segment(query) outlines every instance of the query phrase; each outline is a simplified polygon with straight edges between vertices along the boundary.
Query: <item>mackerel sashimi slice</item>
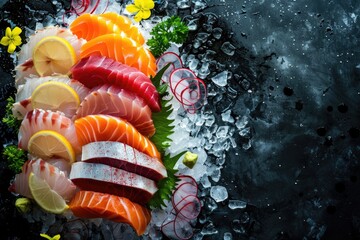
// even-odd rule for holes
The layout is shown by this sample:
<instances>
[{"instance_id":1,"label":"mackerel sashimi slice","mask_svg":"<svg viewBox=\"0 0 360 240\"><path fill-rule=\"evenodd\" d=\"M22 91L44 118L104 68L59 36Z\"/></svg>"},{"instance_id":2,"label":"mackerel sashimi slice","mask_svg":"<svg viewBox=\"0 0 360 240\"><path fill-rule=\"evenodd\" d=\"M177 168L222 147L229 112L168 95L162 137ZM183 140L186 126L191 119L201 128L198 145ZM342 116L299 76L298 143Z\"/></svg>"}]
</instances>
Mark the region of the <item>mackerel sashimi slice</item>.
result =
<instances>
[{"instance_id":1,"label":"mackerel sashimi slice","mask_svg":"<svg viewBox=\"0 0 360 240\"><path fill-rule=\"evenodd\" d=\"M101 141L99 142L94 142L87 144L82 147L82 155L81 160L85 162L96 163L100 163L104 164L138 174L156 181L167 177L167 173L165 168L163 164L155 158L153 158L133 148L128 145L118 142Z\"/></svg>"},{"instance_id":2,"label":"mackerel sashimi slice","mask_svg":"<svg viewBox=\"0 0 360 240\"><path fill-rule=\"evenodd\" d=\"M117 222L127 223L134 228L134 229L139 236L145 232L146 228L149 223L151 219L151 215L150 210L145 207L135 203L131 202L129 199L108 194L90 191L79 191L71 201L69 205L70 210L72 211L74 215L80 218L105 218Z\"/></svg>"},{"instance_id":3,"label":"mackerel sashimi slice","mask_svg":"<svg viewBox=\"0 0 360 240\"><path fill-rule=\"evenodd\" d=\"M150 78L135 68L126 65L107 57L102 56L92 55L92 56L81 59L71 70L73 78L79 81L89 88L93 88L100 85L107 84L115 85L121 88L125 89L134 93L145 100L146 102L153 111L160 111L159 95L155 87L151 81Z\"/></svg>"},{"instance_id":4,"label":"mackerel sashimi slice","mask_svg":"<svg viewBox=\"0 0 360 240\"><path fill-rule=\"evenodd\" d=\"M30 173L33 172L34 174L47 182L51 188L66 200L71 200L74 195L76 191L76 186L68 178L65 173L54 166L41 159L35 159L33 160L29 160L25 162L22 168L22 173L16 174L15 179L9 188L10 191L17 193L21 195L29 198L33 198L29 188L29 183L28 181Z\"/></svg>"},{"instance_id":5,"label":"mackerel sashimi slice","mask_svg":"<svg viewBox=\"0 0 360 240\"><path fill-rule=\"evenodd\" d=\"M67 118L63 113L59 112L53 112L49 110L35 109L28 112L22 122L19 130L18 137L18 147L24 150L28 151L28 143L32 135L39 131L44 130L51 130L56 132L60 134L66 138L72 146L75 152L77 153L81 150L78 142L75 127L71 119Z\"/></svg>"},{"instance_id":6,"label":"mackerel sashimi slice","mask_svg":"<svg viewBox=\"0 0 360 240\"><path fill-rule=\"evenodd\" d=\"M105 34L92 39L86 43L81 47L80 58L84 58L93 55L97 55L106 56L124 64L131 66L136 68L142 72L147 76L155 76L157 67L155 58L149 50L142 45L127 36L123 36L119 34Z\"/></svg>"},{"instance_id":7,"label":"mackerel sashimi slice","mask_svg":"<svg viewBox=\"0 0 360 240\"><path fill-rule=\"evenodd\" d=\"M116 195L116 196L125 197L137 203L144 204L148 202L156 191L158 190L154 181L134 173L133 173L106 165L98 163L74 162L70 174L70 178L76 186L83 190L88 190Z\"/></svg>"},{"instance_id":8,"label":"mackerel sashimi slice","mask_svg":"<svg viewBox=\"0 0 360 240\"><path fill-rule=\"evenodd\" d=\"M83 146L91 142L102 141L112 141L121 142L130 146L150 156L150 157L154 157L160 160L161 158L160 154L156 147L148 138L144 136L136 130L136 128L126 121L120 118L108 115L97 114L99 115L90 115L77 119L75 122L76 133L80 146Z\"/></svg>"},{"instance_id":9,"label":"mackerel sashimi slice","mask_svg":"<svg viewBox=\"0 0 360 240\"><path fill-rule=\"evenodd\" d=\"M104 114L123 118L133 125L140 133L148 137L152 136L155 132L155 128L151 117L152 113L150 109L146 104L144 100L131 92L113 85L106 84L92 89L92 92L83 100L78 108L74 119L80 118L89 115L100 114Z\"/></svg>"}]
</instances>

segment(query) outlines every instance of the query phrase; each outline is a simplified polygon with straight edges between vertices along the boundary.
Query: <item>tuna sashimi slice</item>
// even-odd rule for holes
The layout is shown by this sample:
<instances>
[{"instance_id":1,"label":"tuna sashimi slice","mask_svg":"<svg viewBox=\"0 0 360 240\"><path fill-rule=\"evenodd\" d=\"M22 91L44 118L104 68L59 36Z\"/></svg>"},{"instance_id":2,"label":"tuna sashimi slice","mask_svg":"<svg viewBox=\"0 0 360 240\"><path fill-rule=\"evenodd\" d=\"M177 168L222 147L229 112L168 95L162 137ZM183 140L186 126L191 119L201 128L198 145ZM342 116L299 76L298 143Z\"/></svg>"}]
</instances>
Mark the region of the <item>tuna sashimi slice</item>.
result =
<instances>
[{"instance_id":1,"label":"tuna sashimi slice","mask_svg":"<svg viewBox=\"0 0 360 240\"><path fill-rule=\"evenodd\" d=\"M153 158L133 148L128 145L118 142L99 141L87 144L82 147L82 155L81 160L85 162L96 163L100 163L104 164L138 174L153 180L157 181L168 176L165 168L163 164L155 158Z\"/></svg>"},{"instance_id":2,"label":"tuna sashimi slice","mask_svg":"<svg viewBox=\"0 0 360 240\"><path fill-rule=\"evenodd\" d=\"M100 85L107 84L115 85L119 87L132 92L144 99L151 109L153 111L160 111L159 95L155 87L149 77L148 77L137 69L121 63L110 58L96 55L94 55L82 59L76 64L75 64L71 70L73 78L79 81L89 88L93 88Z\"/></svg>"},{"instance_id":3,"label":"tuna sashimi slice","mask_svg":"<svg viewBox=\"0 0 360 240\"><path fill-rule=\"evenodd\" d=\"M68 178L65 173L54 166L41 159L36 159L32 160L29 160L25 162L22 168L22 173L16 174L15 179L9 188L10 191L21 195L29 198L33 198L30 191L28 181L30 173L33 172L37 176L46 181L52 189L60 195L66 200L71 200L74 195L76 191L76 186Z\"/></svg>"},{"instance_id":4,"label":"tuna sashimi slice","mask_svg":"<svg viewBox=\"0 0 360 240\"><path fill-rule=\"evenodd\" d=\"M146 228L149 223L151 219L151 215L150 210L143 206L132 202L129 199L108 194L90 191L79 191L71 201L69 205L70 210L72 211L74 215L80 218L105 218L117 222L127 223L132 226L136 233L140 236L145 232Z\"/></svg>"},{"instance_id":5,"label":"tuna sashimi slice","mask_svg":"<svg viewBox=\"0 0 360 240\"><path fill-rule=\"evenodd\" d=\"M19 130L18 137L18 147L24 150L28 151L28 143L32 135L41 130L51 130L56 132L64 136L70 143L74 149L75 153L79 153L81 149L77 140L77 137L75 127L72 121L60 112L54 112L47 110L37 109L28 112L22 122Z\"/></svg>"},{"instance_id":6,"label":"tuna sashimi slice","mask_svg":"<svg viewBox=\"0 0 360 240\"><path fill-rule=\"evenodd\" d=\"M112 141L121 142L130 146L150 156L150 157L154 157L160 160L161 158L160 154L153 143L149 139L138 132L135 127L126 121L120 118L112 116L98 114L100 115L90 115L77 119L75 122L76 133L80 146L83 146L91 142L102 141Z\"/></svg>"},{"instance_id":7,"label":"tuna sashimi slice","mask_svg":"<svg viewBox=\"0 0 360 240\"><path fill-rule=\"evenodd\" d=\"M158 190L154 181L134 173L131 173L121 169L98 163L74 162L70 174L70 178L76 186L83 190L88 190L116 195L116 196L125 197L137 203L144 204L148 202L156 191Z\"/></svg>"},{"instance_id":8,"label":"tuna sashimi slice","mask_svg":"<svg viewBox=\"0 0 360 240\"><path fill-rule=\"evenodd\" d=\"M106 84L95 88L91 90L92 92L82 101L73 118L74 119L80 118L89 115L100 114L104 114L123 118L133 125L140 133L148 137L152 136L155 132L155 128L151 117L152 113L150 109L146 104L144 100L131 92L113 85Z\"/></svg>"},{"instance_id":9,"label":"tuna sashimi slice","mask_svg":"<svg viewBox=\"0 0 360 240\"><path fill-rule=\"evenodd\" d=\"M156 63L156 59L152 54L144 45L140 45L139 43L128 37L120 34L105 34L92 39L86 43L81 47L80 58L84 58L93 55L97 55L106 56L124 64L131 66L136 68L142 72L147 76L155 76L157 68Z\"/></svg>"}]
</instances>

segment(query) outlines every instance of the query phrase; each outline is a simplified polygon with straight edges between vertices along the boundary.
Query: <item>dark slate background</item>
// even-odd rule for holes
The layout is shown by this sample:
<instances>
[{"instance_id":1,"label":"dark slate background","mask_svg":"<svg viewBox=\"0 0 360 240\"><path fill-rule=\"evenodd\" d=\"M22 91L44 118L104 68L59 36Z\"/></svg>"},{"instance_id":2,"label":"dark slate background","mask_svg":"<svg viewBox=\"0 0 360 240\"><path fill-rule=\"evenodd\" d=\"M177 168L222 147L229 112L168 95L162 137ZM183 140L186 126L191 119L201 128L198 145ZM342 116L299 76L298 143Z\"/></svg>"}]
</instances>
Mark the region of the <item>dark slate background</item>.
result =
<instances>
[{"instance_id":1,"label":"dark slate background","mask_svg":"<svg viewBox=\"0 0 360 240\"><path fill-rule=\"evenodd\" d=\"M231 86L239 91L229 105L234 117L246 115L250 117L252 147L248 150L241 149L241 145L226 152L226 163L222 171L221 184L228 187L229 198L248 202L246 209L230 210L224 201L213 213L205 214L213 223L220 233L202 239L223 239L223 232L231 232L234 239L360 239L360 194L359 190L360 124L360 17L360 2L355 0L340 1L282 0L273 1L211 0L202 12L212 12L218 16L218 25L225 29L224 39L237 47L235 56L230 57L220 53L217 59L228 65L230 70L240 78L231 79ZM36 239L40 230L38 224L29 224L13 208L14 197L7 192L8 183L13 174L6 169L4 162L0 162L1 189L0 196L0 220L3 231L1 239ZM24 3L34 9L44 10L49 14L56 14L55 6L45 1L0 1L0 29L4 30L10 23L22 27L33 27L36 20L41 21L44 16L28 10ZM4 49L1 53L0 83L1 110L5 107L4 99L14 93L12 73L13 63ZM4 144L12 139L7 129L1 125L1 138ZM213 104L219 115L225 100ZM240 219L241 231L233 231L235 221ZM68 7L68 1L58 1ZM186 15L190 12L182 11L178 14Z\"/></svg>"}]
</instances>

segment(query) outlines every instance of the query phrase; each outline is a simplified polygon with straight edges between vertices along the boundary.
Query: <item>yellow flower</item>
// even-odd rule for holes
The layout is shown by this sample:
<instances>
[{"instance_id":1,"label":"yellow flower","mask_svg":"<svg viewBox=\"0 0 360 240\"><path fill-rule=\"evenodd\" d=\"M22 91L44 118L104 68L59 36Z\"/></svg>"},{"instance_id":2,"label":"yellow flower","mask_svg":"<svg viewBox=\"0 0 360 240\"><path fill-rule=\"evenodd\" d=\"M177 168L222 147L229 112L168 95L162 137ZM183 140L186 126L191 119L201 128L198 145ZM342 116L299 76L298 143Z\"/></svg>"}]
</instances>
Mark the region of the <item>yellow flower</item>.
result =
<instances>
[{"instance_id":1,"label":"yellow flower","mask_svg":"<svg viewBox=\"0 0 360 240\"><path fill-rule=\"evenodd\" d=\"M40 234L41 237L51 240L59 240L60 238L60 234L55 235L54 237L50 237L49 235L45 234Z\"/></svg>"},{"instance_id":2,"label":"yellow flower","mask_svg":"<svg viewBox=\"0 0 360 240\"><path fill-rule=\"evenodd\" d=\"M22 31L19 27L15 27L12 31L10 28L11 27L7 27L5 32L5 36L1 39L0 44L5 45L3 46L8 46L8 50L7 48L8 53L13 53L15 50L17 45L18 46L22 44L22 41L20 36L19 36Z\"/></svg>"},{"instance_id":3,"label":"yellow flower","mask_svg":"<svg viewBox=\"0 0 360 240\"><path fill-rule=\"evenodd\" d=\"M134 14L136 14L134 18L135 21L139 22L143 19L146 19L150 17L151 13L151 11L150 10L154 8L155 4L153 0L134 0L134 4L130 4L126 6L126 10L131 13Z\"/></svg>"}]
</instances>

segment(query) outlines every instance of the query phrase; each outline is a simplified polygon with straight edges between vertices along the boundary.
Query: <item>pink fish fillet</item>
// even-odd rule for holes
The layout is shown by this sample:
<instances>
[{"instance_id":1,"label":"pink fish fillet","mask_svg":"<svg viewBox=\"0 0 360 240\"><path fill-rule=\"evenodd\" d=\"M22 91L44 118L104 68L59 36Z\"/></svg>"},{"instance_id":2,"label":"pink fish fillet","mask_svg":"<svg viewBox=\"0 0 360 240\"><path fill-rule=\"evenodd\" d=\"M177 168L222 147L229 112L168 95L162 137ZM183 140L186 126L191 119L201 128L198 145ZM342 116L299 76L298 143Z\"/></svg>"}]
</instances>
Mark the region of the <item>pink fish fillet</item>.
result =
<instances>
[{"instance_id":1,"label":"pink fish fillet","mask_svg":"<svg viewBox=\"0 0 360 240\"><path fill-rule=\"evenodd\" d=\"M105 193L127 198L137 203L142 204L146 204L157 190L156 185L154 181L134 173L131 173L124 170L97 163L74 162L70 174L70 178L76 186L77 185L81 190L87 190Z\"/></svg>"},{"instance_id":2,"label":"pink fish fillet","mask_svg":"<svg viewBox=\"0 0 360 240\"><path fill-rule=\"evenodd\" d=\"M159 95L155 87L151 81L150 78L137 69L103 56L91 55L92 56L81 59L71 70L73 78L79 81L89 88L92 88L99 85L108 84L113 84L134 93L145 100L151 110L156 112L160 111Z\"/></svg>"},{"instance_id":3,"label":"pink fish fillet","mask_svg":"<svg viewBox=\"0 0 360 240\"><path fill-rule=\"evenodd\" d=\"M16 193L29 198L33 198L30 191L28 179L31 172L35 173L34 174L47 182L51 188L53 190L63 197L67 201L71 200L75 194L77 189L76 187L63 171L41 159L35 159L26 161L22 168L22 172L20 174L16 174L15 179L9 188L9 191Z\"/></svg>"},{"instance_id":4,"label":"pink fish fillet","mask_svg":"<svg viewBox=\"0 0 360 240\"><path fill-rule=\"evenodd\" d=\"M100 163L104 164L138 174L156 181L167 177L167 173L165 168L163 164L155 158L153 158L135 149L128 145L119 142L103 141L94 142L87 144L82 147L82 155L81 160L84 162L96 163Z\"/></svg>"},{"instance_id":5,"label":"pink fish fillet","mask_svg":"<svg viewBox=\"0 0 360 240\"><path fill-rule=\"evenodd\" d=\"M77 110L73 120L89 115L98 114L104 114L122 118L126 120L130 123L142 134L148 137L152 136L155 132L155 128L151 117L152 113L150 109L146 104L143 99L125 89L122 89L116 86L106 84L95 88L90 91L92 91L82 102Z\"/></svg>"}]
</instances>

